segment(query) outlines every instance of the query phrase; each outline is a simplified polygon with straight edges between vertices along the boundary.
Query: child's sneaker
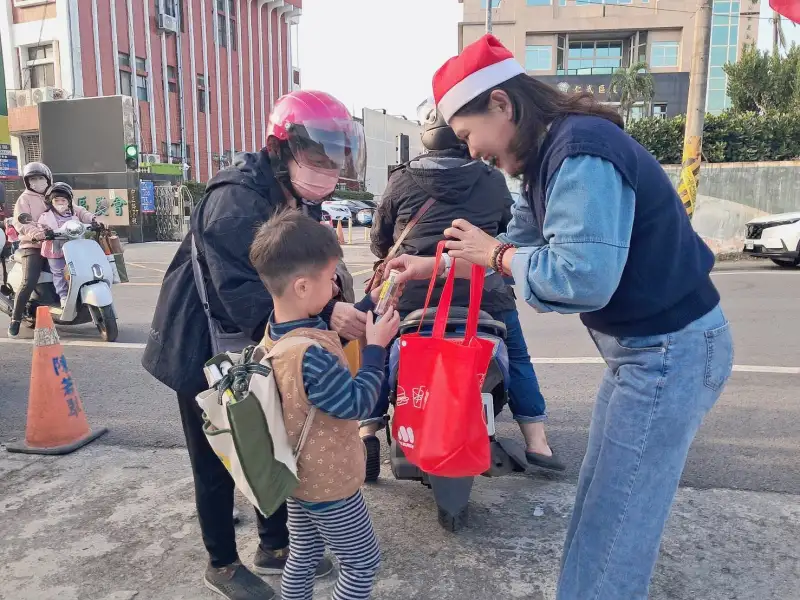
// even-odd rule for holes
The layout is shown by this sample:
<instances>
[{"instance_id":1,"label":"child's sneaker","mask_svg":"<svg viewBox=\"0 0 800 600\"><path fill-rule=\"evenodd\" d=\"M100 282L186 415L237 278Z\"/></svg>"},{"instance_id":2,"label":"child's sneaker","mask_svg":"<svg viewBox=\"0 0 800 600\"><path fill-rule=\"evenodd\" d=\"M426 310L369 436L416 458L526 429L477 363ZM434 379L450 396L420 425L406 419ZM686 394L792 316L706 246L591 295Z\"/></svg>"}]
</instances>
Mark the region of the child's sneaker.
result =
<instances>
[{"instance_id":1,"label":"child's sneaker","mask_svg":"<svg viewBox=\"0 0 800 600\"><path fill-rule=\"evenodd\" d=\"M260 575L280 575L283 571L289 556L289 548L265 551L259 545L254 560L253 571ZM333 571L333 562L326 556L324 556L316 568L315 578L325 577Z\"/></svg>"}]
</instances>

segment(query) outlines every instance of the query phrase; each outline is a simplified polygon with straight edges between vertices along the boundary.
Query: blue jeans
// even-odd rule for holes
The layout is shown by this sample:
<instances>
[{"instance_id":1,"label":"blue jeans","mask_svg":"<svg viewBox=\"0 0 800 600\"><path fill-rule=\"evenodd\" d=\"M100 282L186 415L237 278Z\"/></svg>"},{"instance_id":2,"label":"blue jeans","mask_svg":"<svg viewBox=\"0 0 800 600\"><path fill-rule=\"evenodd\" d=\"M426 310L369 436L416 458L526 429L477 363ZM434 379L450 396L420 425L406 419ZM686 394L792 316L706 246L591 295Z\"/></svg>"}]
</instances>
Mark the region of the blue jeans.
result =
<instances>
[{"instance_id":1,"label":"blue jeans","mask_svg":"<svg viewBox=\"0 0 800 600\"><path fill-rule=\"evenodd\" d=\"M508 350L510 378L509 384L509 407L516 421L523 423L546 421L545 403L527 348L517 310L493 313L492 318L505 323L507 330L506 345ZM384 378L376 407L367 421L381 418L388 412L389 402L389 353L387 352ZM406 317L408 313L401 313L401 319Z\"/></svg>"},{"instance_id":2,"label":"blue jeans","mask_svg":"<svg viewBox=\"0 0 800 600\"><path fill-rule=\"evenodd\" d=\"M720 307L716 308L678 332L650 337L617 338L594 331L589 331L607 365L599 390L590 426L587 449L580 472L574 509L567 533L557 596L557 600L646 600L663 530L678 486L690 445L704 417L718 399L732 370L733 345L729 326Z\"/></svg>"},{"instance_id":3,"label":"blue jeans","mask_svg":"<svg viewBox=\"0 0 800 600\"><path fill-rule=\"evenodd\" d=\"M508 350L510 379L508 383L509 393L509 407L515 420L520 423L542 422L546 420L546 405L545 400L540 390L539 383L531 361L519 318L517 309L493 314L494 318L505 323L507 330L506 345Z\"/></svg>"}]
</instances>

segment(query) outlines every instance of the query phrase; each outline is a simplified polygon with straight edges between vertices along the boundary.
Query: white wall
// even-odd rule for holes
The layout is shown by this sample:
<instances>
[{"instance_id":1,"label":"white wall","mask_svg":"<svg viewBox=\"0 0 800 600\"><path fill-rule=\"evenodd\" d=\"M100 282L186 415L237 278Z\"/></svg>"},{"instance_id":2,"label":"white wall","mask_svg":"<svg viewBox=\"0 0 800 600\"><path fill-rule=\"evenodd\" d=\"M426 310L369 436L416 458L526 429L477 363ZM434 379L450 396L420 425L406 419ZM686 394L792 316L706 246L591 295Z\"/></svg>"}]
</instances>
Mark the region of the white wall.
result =
<instances>
[{"instance_id":1,"label":"white wall","mask_svg":"<svg viewBox=\"0 0 800 600\"><path fill-rule=\"evenodd\" d=\"M410 159L424 152L421 142L422 128L417 122L386 114L382 111L364 108L362 113L365 133L367 154L366 189L375 195L378 201L387 184L388 165L397 164L396 136L404 134L409 136L409 151Z\"/></svg>"}]
</instances>

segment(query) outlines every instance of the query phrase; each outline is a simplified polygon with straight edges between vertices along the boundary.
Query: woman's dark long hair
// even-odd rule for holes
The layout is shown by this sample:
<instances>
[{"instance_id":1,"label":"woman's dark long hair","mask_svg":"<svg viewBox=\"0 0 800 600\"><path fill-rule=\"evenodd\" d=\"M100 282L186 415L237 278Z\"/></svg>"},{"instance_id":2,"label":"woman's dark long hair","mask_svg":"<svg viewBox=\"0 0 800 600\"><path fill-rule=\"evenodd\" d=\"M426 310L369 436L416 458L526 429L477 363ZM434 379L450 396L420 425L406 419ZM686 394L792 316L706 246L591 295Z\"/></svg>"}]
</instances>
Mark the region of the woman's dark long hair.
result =
<instances>
[{"instance_id":1,"label":"woman's dark long hair","mask_svg":"<svg viewBox=\"0 0 800 600\"><path fill-rule=\"evenodd\" d=\"M596 101L590 93L574 94L565 94L547 84L525 74L520 74L473 99L457 112L455 116L468 116L487 112L493 91L500 90L507 94L512 104L513 118L517 131L509 149L523 165L526 183L530 183L529 178L535 171L539 146L550 124L558 118L573 114L595 116L609 120L624 129L624 123L617 111Z\"/></svg>"}]
</instances>

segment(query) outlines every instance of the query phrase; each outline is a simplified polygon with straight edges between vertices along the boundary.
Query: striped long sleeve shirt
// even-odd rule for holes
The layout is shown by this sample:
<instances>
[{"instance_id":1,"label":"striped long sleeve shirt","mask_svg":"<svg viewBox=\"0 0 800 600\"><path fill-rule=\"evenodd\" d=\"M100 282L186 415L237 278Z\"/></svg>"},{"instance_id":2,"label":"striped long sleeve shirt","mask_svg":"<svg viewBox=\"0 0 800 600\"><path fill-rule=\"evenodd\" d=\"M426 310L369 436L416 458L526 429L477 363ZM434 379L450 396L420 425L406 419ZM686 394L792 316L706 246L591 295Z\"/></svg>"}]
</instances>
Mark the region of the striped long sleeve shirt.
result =
<instances>
[{"instance_id":1,"label":"striped long sleeve shirt","mask_svg":"<svg viewBox=\"0 0 800 600\"><path fill-rule=\"evenodd\" d=\"M384 374L386 349L376 345L366 345L362 351L362 365L354 378L347 367L340 364L337 357L320 347L312 346L307 349L303 359L302 368L304 387L310 403L329 415L337 418L351 420L368 418L376 406ZM277 340L296 328L314 328L328 330L327 324L319 317L315 317L276 324L271 314L269 324L270 339ZM368 296L355 306L364 311L374 309Z\"/></svg>"}]
</instances>

